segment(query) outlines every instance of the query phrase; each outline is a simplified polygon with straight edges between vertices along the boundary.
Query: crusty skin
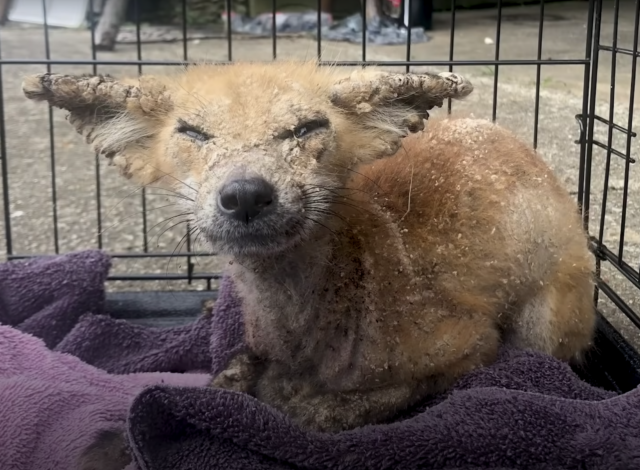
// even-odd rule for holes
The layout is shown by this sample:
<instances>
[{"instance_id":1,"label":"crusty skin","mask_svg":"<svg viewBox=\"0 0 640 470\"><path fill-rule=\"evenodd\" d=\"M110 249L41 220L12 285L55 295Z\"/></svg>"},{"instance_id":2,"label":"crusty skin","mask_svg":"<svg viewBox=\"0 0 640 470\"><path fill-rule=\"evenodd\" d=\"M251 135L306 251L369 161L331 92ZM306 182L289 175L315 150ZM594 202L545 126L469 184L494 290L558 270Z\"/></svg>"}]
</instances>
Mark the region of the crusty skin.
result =
<instances>
[{"instance_id":1,"label":"crusty skin","mask_svg":"<svg viewBox=\"0 0 640 470\"><path fill-rule=\"evenodd\" d=\"M458 76L388 74L374 70L347 71L297 63L196 66L172 77L145 77L141 82L41 75L24 80L25 95L70 110L72 123L94 148L111 159L127 177L141 184L162 184L193 199L193 223L215 248L231 257L230 272L243 303L247 349L232 360L226 370L212 380L214 386L248 393L284 412L306 430L337 431L385 421L427 395L447 390L461 375L492 362L502 341L551 354L566 361L576 358L590 345L596 320L592 297L592 260L576 206L540 157L511 133L487 121L471 119L431 119L423 132L427 111L449 98L462 98L472 91L471 83ZM231 178L256 175L267 179L276 188L277 206L274 215L243 225L224 220L214 204L220 187ZM180 119L202 130L201 140L186 138L175 126ZM287 131L312 121L324 123L316 130L298 139Z\"/></svg>"}]
</instances>

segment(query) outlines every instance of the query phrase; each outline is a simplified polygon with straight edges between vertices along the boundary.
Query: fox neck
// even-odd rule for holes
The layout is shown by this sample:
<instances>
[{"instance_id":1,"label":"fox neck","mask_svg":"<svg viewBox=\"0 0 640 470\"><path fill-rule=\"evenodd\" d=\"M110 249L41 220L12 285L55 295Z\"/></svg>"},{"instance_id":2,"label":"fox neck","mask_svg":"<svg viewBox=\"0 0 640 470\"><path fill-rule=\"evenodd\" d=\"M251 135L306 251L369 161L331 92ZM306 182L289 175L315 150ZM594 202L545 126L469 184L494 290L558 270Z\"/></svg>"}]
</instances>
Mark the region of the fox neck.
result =
<instances>
[{"instance_id":1,"label":"fox neck","mask_svg":"<svg viewBox=\"0 0 640 470\"><path fill-rule=\"evenodd\" d=\"M366 253L356 227L347 225L338 220L323 228L318 228L316 235L289 251L268 257L234 260L231 266L231 273L242 301L245 321L245 338L248 344L257 354L286 362L303 360L304 357L314 357L313 347L305 343L311 337L318 339L318 344L332 339L321 340L317 335L336 335L331 331L335 324L356 324L362 307L367 303L364 285Z\"/></svg>"}]
</instances>

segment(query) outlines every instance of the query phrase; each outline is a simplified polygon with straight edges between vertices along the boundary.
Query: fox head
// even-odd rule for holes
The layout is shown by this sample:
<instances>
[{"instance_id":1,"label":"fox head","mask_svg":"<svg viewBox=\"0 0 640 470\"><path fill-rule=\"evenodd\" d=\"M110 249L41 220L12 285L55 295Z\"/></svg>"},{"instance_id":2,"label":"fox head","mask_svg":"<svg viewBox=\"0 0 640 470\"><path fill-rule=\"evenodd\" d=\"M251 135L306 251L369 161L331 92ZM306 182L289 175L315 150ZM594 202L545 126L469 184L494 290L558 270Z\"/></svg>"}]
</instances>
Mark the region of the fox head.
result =
<instances>
[{"instance_id":1,"label":"fox head","mask_svg":"<svg viewBox=\"0 0 640 470\"><path fill-rule=\"evenodd\" d=\"M345 186L351 171L360 165L394 154L407 134L422 130L430 109L441 106L446 98L461 99L473 91L472 85L458 74L411 74L389 73L369 68L349 72L305 62L276 62L223 65L195 65L172 75L156 76L145 75L134 79L119 80L106 76L77 76L43 74L27 77L23 83L23 92L29 99L46 102L69 112L68 120L93 148L112 162L124 176L142 185L154 184L181 193L193 216L193 223L216 250L237 256L269 255L286 249L314 234L331 209L333 192Z\"/></svg>"}]
</instances>

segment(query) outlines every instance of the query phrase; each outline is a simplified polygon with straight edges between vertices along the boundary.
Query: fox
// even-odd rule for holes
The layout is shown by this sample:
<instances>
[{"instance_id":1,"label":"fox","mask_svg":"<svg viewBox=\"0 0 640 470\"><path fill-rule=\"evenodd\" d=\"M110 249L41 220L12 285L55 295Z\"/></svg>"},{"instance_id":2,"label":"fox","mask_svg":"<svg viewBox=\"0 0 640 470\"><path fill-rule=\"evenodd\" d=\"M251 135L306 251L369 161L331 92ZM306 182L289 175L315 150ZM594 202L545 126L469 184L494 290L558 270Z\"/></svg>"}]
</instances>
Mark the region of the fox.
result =
<instances>
[{"instance_id":1,"label":"fox","mask_svg":"<svg viewBox=\"0 0 640 470\"><path fill-rule=\"evenodd\" d=\"M118 79L108 76L78 76L50 73L27 76L22 83L25 97L68 111L68 121L99 156L104 156L125 178L138 185L156 184L182 195L195 227L213 251L229 258L227 273L242 304L245 345L211 381L211 386L248 394L283 413L304 431L333 433L386 422L427 397L446 392L465 374L494 362L502 345L538 351L567 362L580 361L593 342L596 318L593 296L593 259L577 205L539 154L508 129L488 120L464 116L431 117L428 113L450 99L461 100L473 93L471 80L453 72L399 73L368 67L353 70L311 62L279 61L270 63L197 64L173 73Z\"/></svg>"}]
</instances>

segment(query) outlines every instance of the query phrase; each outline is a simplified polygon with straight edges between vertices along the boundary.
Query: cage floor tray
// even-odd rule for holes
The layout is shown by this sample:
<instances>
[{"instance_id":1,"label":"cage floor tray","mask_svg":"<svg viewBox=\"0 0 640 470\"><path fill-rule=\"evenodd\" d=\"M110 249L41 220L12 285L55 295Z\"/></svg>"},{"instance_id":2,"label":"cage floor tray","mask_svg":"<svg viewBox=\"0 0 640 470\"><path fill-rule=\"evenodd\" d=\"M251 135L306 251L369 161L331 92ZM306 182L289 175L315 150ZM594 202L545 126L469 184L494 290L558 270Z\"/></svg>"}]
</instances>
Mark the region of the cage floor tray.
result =
<instances>
[{"instance_id":1,"label":"cage floor tray","mask_svg":"<svg viewBox=\"0 0 640 470\"><path fill-rule=\"evenodd\" d=\"M114 292L107 295L106 313L113 317L153 327L172 327L186 324L195 320L202 313L203 302L217 299L218 291L189 291ZM640 356L604 317L599 314L597 331L594 341L594 347L588 352L583 366L574 368L575 372L584 380L595 386L621 393L627 392L640 385Z\"/></svg>"}]
</instances>

